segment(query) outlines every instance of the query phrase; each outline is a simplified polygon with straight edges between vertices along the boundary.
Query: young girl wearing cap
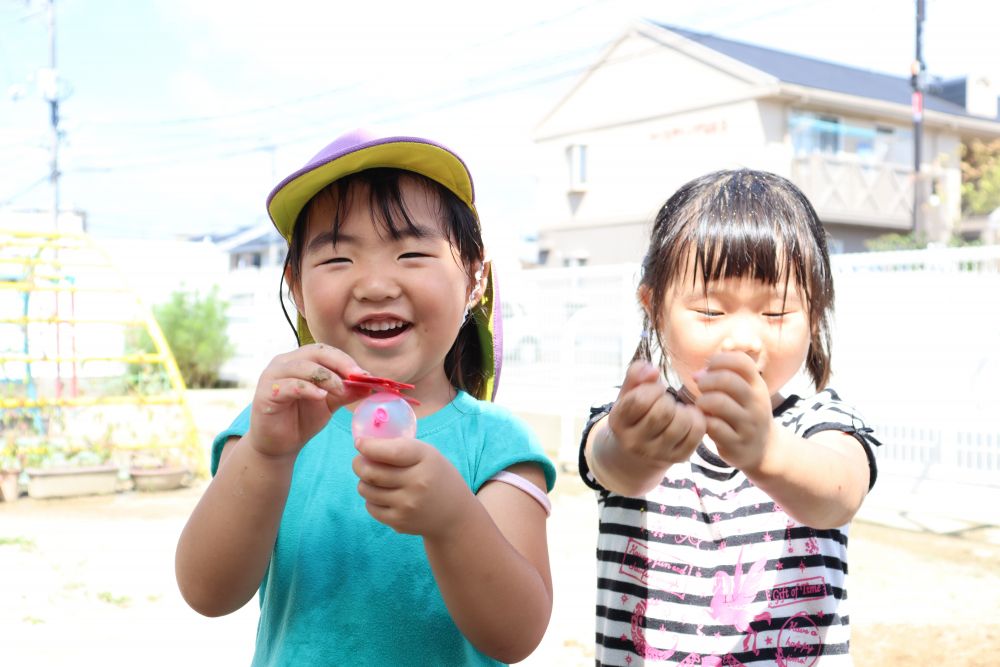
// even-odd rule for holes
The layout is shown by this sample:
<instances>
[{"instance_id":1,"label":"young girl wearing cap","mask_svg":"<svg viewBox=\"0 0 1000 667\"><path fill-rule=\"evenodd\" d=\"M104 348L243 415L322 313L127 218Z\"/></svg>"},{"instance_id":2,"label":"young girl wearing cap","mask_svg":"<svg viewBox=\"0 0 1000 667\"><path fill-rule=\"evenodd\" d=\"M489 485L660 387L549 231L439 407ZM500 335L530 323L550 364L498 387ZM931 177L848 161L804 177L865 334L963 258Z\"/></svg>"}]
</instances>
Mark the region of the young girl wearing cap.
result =
<instances>
[{"instance_id":1,"label":"young girl wearing cap","mask_svg":"<svg viewBox=\"0 0 1000 667\"><path fill-rule=\"evenodd\" d=\"M274 358L262 373L251 405L215 441L212 454L213 479L180 536L176 558L177 580L184 598L198 612L215 617L237 610L259 591L261 613L253 665L377 664L497 664L521 660L536 648L548 623L552 599L545 524L555 470L526 426L493 403L501 353L494 349L493 318L497 313L492 275L485 258L470 176L462 160L439 144L413 137L378 137L356 132L340 137L273 190L268 201L270 217L289 244L285 278L298 312L299 348ZM351 436L351 409L368 391L343 379L362 372L412 384L419 424L415 438L379 439Z\"/></svg>"},{"instance_id":2,"label":"young girl wearing cap","mask_svg":"<svg viewBox=\"0 0 1000 667\"><path fill-rule=\"evenodd\" d=\"M741 170L712 173L682 186L662 207L655 221L637 293L645 314L644 336L614 403L594 410L582 443L580 470L585 483L597 490L600 510L596 657L598 665L850 665L846 589L848 525L876 477L873 447L878 444L856 413L825 385L830 375L829 320L833 305L833 288L824 230L806 197L786 179L763 172ZM782 397L780 390L804 367L819 392L810 398ZM678 390L668 389L662 376L670 377Z\"/></svg>"}]
</instances>

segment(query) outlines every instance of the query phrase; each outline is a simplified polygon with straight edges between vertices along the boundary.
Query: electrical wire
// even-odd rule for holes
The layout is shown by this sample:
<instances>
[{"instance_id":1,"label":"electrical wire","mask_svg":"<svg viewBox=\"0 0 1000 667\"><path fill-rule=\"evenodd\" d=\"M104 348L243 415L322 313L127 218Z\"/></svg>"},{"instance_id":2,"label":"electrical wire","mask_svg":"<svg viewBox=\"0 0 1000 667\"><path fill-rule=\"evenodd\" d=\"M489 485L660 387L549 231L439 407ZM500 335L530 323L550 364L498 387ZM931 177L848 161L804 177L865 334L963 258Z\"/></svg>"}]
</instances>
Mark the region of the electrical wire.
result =
<instances>
[{"instance_id":1,"label":"electrical wire","mask_svg":"<svg viewBox=\"0 0 1000 667\"><path fill-rule=\"evenodd\" d=\"M14 194L1 201L0 202L0 207L8 206L9 205L19 198L27 194L40 185L50 180L51 179L50 175L46 175L35 181Z\"/></svg>"},{"instance_id":2,"label":"electrical wire","mask_svg":"<svg viewBox=\"0 0 1000 667\"><path fill-rule=\"evenodd\" d=\"M152 169L209 160L222 160L297 144L325 134L332 117L324 108L321 121L311 109L316 103L335 95L341 95L363 88L363 82L354 83L270 104L224 113L146 121L85 121L80 127L101 127L113 125L117 130L151 128L184 130L181 134L157 133L156 139L170 141L170 146L156 151L144 150L157 155L156 159L119 162L112 156L107 164L93 163L64 169L63 173L110 173L127 170ZM607 41L476 76L466 81L474 86L483 85L480 90L454 95L455 88L389 102L376 102L364 114L377 124L387 122L511 94L579 75L593 67L592 61L582 66L569 66L539 75L536 70L546 67L556 67L607 46ZM266 131L252 127L235 136L224 136L206 140L203 134L186 134L200 124L257 117L260 122L268 115L294 105L306 120L298 127L314 125L314 130L275 136L274 130L266 140L261 137ZM540 20L463 49L458 53L507 40L514 36L555 23L610 1L597 0L559 15ZM800 10L821 0L803 0L759 14L723 23L716 30L727 30ZM11 201L25 194L49 177L45 177L7 200ZM516 77L530 71L534 76L510 82L511 74ZM628 58L641 57L650 51L628 54ZM283 133L290 124L284 123L277 132Z\"/></svg>"}]
</instances>

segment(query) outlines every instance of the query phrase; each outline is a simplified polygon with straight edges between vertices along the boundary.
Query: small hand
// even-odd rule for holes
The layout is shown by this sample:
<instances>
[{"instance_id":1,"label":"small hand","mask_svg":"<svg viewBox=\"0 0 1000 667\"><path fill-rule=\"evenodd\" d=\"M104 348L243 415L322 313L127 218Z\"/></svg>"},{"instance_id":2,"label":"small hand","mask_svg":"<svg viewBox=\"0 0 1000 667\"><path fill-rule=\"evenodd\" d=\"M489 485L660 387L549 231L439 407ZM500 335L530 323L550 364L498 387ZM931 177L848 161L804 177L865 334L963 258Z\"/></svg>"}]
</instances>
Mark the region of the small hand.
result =
<instances>
[{"instance_id":1,"label":"small hand","mask_svg":"<svg viewBox=\"0 0 1000 667\"><path fill-rule=\"evenodd\" d=\"M708 434L718 447L720 456L729 464L743 471L759 469L775 436L770 393L752 358L741 352L722 352L709 359L706 369L697 374L695 380L701 395L696 400L696 405L705 415Z\"/></svg>"},{"instance_id":2,"label":"small hand","mask_svg":"<svg viewBox=\"0 0 1000 667\"><path fill-rule=\"evenodd\" d=\"M697 408L680 402L667 392L658 369L646 362L636 362L629 367L617 400L608 417L608 426L620 447L633 455L657 464L671 464L687 460L700 442L706 431L705 418Z\"/></svg>"},{"instance_id":3,"label":"small hand","mask_svg":"<svg viewBox=\"0 0 1000 667\"><path fill-rule=\"evenodd\" d=\"M368 437L355 439L359 454L352 463L352 468L359 478L358 492L366 500L366 508L373 518L401 533L438 537L459 526L464 512L475 498L457 469L434 447L418 440L406 438L381 439Z\"/></svg>"},{"instance_id":4,"label":"small hand","mask_svg":"<svg viewBox=\"0 0 1000 667\"><path fill-rule=\"evenodd\" d=\"M338 349L322 344L313 344L276 356L262 372L253 398L251 425L246 438L261 454L278 457L297 454L306 443L325 426L333 412L341 406L360 399L368 393L368 389L343 385L342 377L352 373L365 372L347 355Z\"/></svg>"}]
</instances>

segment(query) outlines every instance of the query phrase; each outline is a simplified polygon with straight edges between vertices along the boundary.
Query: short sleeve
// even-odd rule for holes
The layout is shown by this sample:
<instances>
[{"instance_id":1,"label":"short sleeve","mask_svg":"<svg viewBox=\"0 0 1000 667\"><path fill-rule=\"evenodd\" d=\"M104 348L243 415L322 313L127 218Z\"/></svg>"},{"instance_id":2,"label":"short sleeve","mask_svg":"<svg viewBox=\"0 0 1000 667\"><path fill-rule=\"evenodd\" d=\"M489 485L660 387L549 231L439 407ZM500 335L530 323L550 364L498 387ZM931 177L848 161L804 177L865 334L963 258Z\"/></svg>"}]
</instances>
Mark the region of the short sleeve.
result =
<instances>
[{"instance_id":1,"label":"short sleeve","mask_svg":"<svg viewBox=\"0 0 1000 667\"><path fill-rule=\"evenodd\" d=\"M217 435L213 441L211 452L210 472L214 476L218 469L222 451L227 441L232 437L242 437L249 430L250 421L251 405L248 405L233 421L230 426Z\"/></svg>"},{"instance_id":2,"label":"short sleeve","mask_svg":"<svg viewBox=\"0 0 1000 667\"><path fill-rule=\"evenodd\" d=\"M801 399L794 409L786 412L778 417L779 423L803 438L807 439L820 432L832 430L839 431L854 437L864 449L869 465L869 491L874 486L877 476L875 450L882 443L874 437L872 428L866 425L858 411L842 401L834 389L827 388L808 399Z\"/></svg>"},{"instance_id":3,"label":"short sleeve","mask_svg":"<svg viewBox=\"0 0 1000 667\"><path fill-rule=\"evenodd\" d=\"M607 490L602 487L589 469L585 454L585 449L587 440L592 429L599 421L610 413L613 403L609 403L599 406L594 406L590 408L590 416L583 430L579 449L578 468L579 474L583 482L589 487L597 491L606 492Z\"/></svg>"},{"instance_id":4,"label":"short sleeve","mask_svg":"<svg viewBox=\"0 0 1000 667\"><path fill-rule=\"evenodd\" d=\"M533 463L538 465L544 473L547 489L550 493L554 487L556 478L556 470L533 431L522 421L511 414L502 414L497 406L489 406L492 414L479 426L482 430L484 442L471 484L473 491L477 492L482 485L500 471L520 463Z\"/></svg>"}]
</instances>

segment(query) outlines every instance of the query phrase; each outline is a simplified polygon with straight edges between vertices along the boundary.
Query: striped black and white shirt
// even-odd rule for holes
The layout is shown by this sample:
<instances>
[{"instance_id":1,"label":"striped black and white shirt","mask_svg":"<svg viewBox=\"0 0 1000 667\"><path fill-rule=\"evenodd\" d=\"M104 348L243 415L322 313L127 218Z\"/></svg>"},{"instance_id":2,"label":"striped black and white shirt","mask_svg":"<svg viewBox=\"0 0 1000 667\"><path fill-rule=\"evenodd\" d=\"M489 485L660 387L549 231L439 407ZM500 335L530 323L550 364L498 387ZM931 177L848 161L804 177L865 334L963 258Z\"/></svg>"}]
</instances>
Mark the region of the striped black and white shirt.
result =
<instances>
[{"instance_id":1,"label":"striped black and white shirt","mask_svg":"<svg viewBox=\"0 0 1000 667\"><path fill-rule=\"evenodd\" d=\"M638 665L777 665L781 667L850 665L846 582L848 526L822 531L797 523L739 471L722 461L707 438L687 462L671 466L658 487L641 498L626 497L604 490L589 471L581 448L580 473L587 485L598 491L600 525L597 551L596 664L634 667ZM872 485L876 474L873 450L878 443L855 411L841 402L834 390L827 389L808 399L790 396L773 412L776 422L805 438L823 430L837 430L856 436L869 458ZM594 409L584 433L584 443L591 427L612 408L608 405Z\"/></svg>"}]
</instances>

